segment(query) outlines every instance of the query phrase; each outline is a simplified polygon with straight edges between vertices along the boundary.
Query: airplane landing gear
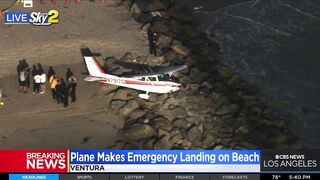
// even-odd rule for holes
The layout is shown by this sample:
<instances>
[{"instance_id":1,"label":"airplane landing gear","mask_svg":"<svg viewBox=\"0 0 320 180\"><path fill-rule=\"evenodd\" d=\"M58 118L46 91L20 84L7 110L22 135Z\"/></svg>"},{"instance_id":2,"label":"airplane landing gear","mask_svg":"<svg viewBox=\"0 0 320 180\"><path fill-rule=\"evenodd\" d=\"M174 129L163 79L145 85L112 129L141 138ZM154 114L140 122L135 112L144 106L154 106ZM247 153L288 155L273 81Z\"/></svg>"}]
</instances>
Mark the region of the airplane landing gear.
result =
<instances>
[{"instance_id":1,"label":"airplane landing gear","mask_svg":"<svg viewBox=\"0 0 320 180\"><path fill-rule=\"evenodd\" d=\"M139 94L139 97L143 99L148 100L150 96L147 94Z\"/></svg>"}]
</instances>

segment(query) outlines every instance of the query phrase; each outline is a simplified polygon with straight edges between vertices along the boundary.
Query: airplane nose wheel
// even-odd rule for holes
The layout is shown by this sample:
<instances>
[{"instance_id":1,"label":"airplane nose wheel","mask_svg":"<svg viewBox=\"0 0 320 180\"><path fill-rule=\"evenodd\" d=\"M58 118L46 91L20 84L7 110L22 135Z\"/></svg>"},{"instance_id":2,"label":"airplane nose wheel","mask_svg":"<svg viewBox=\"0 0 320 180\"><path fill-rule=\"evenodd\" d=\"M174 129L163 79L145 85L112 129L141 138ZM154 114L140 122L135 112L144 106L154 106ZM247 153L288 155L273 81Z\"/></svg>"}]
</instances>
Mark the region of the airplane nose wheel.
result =
<instances>
[{"instance_id":1,"label":"airplane nose wheel","mask_svg":"<svg viewBox=\"0 0 320 180\"><path fill-rule=\"evenodd\" d=\"M148 100L150 96L147 94L139 94L139 97L143 99Z\"/></svg>"}]
</instances>

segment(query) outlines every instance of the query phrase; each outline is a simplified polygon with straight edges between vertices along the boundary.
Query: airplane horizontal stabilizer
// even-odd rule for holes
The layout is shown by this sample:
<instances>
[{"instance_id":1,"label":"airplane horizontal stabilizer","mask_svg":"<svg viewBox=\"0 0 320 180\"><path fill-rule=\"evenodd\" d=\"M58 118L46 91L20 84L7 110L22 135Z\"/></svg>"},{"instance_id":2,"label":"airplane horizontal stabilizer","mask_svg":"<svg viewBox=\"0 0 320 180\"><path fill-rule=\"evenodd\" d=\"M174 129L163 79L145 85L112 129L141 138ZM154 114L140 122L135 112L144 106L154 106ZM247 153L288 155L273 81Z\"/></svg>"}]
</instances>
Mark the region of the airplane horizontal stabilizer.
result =
<instances>
[{"instance_id":1,"label":"airplane horizontal stabilizer","mask_svg":"<svg viewBox=\"0 0 320 180\"><path fill-rule=\"evenodd\" d=\"M103 79L104 78L94 77L88 76L90 77L87 77L83 80L91 82L94 81L99 81Z\"/></svg>"}]
</instances>

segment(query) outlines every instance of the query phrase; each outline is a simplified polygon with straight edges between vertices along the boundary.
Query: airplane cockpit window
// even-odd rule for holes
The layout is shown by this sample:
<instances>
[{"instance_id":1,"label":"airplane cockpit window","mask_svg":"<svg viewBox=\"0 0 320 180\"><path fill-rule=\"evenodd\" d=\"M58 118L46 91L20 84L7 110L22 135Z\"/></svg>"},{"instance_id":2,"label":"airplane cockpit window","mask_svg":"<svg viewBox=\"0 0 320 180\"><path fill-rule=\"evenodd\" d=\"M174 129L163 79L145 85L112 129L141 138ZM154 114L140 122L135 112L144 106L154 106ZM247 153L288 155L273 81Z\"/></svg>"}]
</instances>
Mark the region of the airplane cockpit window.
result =
<instances>
[{"instance_id":1,"label":"airplane cockpit window","mask_svg":"<svg viewBox=\"0 0 320 180\"><path fill-rule=\"evenodd\" d=\"M140 77L135 79L142 81L146 81L146 78L144 77Z\"/></svg>"},{"instance_id":2,"label":"airplane cockpit window","mask_svg":"<svg viewBox=\"0 0 320 180\"><path fill-rule=\"evenodd\" d=\"M170 76L167 74L162 74L164 75L159 75L158 77L159 81L169 81L170 80Z\"/></svg>"},{"instance_id":3,"label":"airplane cockpit window","mask_svg":"<svg viewBox=\"0 0 320 180\"><path fill-rule=\"evenodd\" d=\"M155 77L149 77L149 80L152 81L157 81L157 78Z\"/></svg>"}]
</instances>

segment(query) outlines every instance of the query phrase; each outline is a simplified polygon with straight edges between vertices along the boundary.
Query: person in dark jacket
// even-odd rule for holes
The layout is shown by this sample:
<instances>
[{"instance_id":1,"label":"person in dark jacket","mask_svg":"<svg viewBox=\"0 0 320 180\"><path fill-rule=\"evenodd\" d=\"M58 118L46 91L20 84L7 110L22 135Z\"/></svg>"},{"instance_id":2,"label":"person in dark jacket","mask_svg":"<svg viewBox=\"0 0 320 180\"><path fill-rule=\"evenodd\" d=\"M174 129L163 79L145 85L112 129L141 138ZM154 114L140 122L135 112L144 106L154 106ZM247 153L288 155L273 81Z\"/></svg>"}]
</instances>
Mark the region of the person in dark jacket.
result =
<instances>
[{"instance_id":1,"label":"person in dark jacket","mask_svg":"<svg viewBox=\"0 0 320 180\"><path fill-rule=\"evenodd\" d=\"M51 76L54 74L55 74L55 72L52 66L50 66L48 70L47 75L48 81L49 81Z\"/></svg>"},{"instance_id":2,"label":"person in dark jacket","mask_svg":"<svg viewBox=\"0 0 320 180\"><path fill-rule=\"evenodd\" d=\"M72 73L71 68L68 68L66 74L66 80L68 81L71 76L73 76L73 71Z\"/></svg>"},{"instance_id":3,"label":"person in dark jacket","mask_svg":"<svg viewBox=\"0 0 320 180\"><path fill-rule=\"evenodd\" d=\"M61 87L62 100L65 108L66 107L69 105L68 102L68 98L69 92L68 87L66 83L63 78L61 78L61 82L60 87L61 85L60 89Z\"/></svg>"},{"instance_id":4,"label":"person in dark jacket","mask_svg":"<svg viewBox=\"0 0 320 180\"><path fill-rule=\"evenodd\" d=\"M45 73L45 72L41 64L40 63L36 64L38 65L38 73L41 74Z\"/></svg>"},{"instance_id":5,"label":"person in dark jacket","mask_svg":"<svg viewBox=\"0 0 320 180\"><path fill-rule=\"evenodd\" d=\"M22 60L20 60L17 66L17 73L19 77L21 71L23 68Z\"/></svg>"},{"instance_id":6,"label":"person in dark jacket","mask_svg":"<svg viewBox=\"0 0 320 180\"><path fill-rule=\"evenodd\" d=\"M34 77L36 76L38 72L37 67L36 65L33 65L31 73L33 81L33 94L37 93L36 92L36 85Z\"/></svg>"},{"instance_id":7,"label":"person in dark jacket","mask_svg":"<svg viewBox=\"0 0 320 180\"><path fill-rule=\"evenodd\" d=\"M69 79L69 91L71 98L71 103L74 103L76 100L76 89L77 85L76 78L73 76L72 75Z\"/></svg>"},{"instance_id":8,"label":"person in dark jacket","mask_svg":"<svg viewBox=\"0 0 320 180\"><path fill-rule=\"evenodd\" d=\"M22 61L22 65L24 72L25 70L26 84L29 89L30 87L30 69L29 65L26 60L27 59L23 59Z\"/></svg>"},{"instance_id":9,"label":"person in dark jacket","mask_svg":"<svg viewBox=\"0 0 320 180\"><path fill-rule=\"evenodd\" d=\"M20 78L20 73L23 69L23 67L22 60L20 60L17 66L17 70L18 80L19 89L21 85Z\"/></svg>"},{"instance_id":10,"label":"person in dark jacket","mask_svg":"<svg viewBox=\"0 0 320 180\"><path fill-rule=\"evenodd\" d=\"M62 90L60 85L61 85L60 81L58 80L57 79L57 83L55 88L56 90L55 94L56 93L55 95L57 96L55 96L58 104L60 104L62 101Z\"/></svg>"},{"instance_id":11,"label":"person in dark jacket","mask_svg":"<svg viewBox=\"0 0 320 180\"><path fill-rule=\"evenodd\" d=\"M149 29L148 27L147 35L148 33L149 47L149 51L151 55L152 53L155 57L157 55L156 48L156 33L152 30L151 26Z\"/></svg>"}]
</instances>

